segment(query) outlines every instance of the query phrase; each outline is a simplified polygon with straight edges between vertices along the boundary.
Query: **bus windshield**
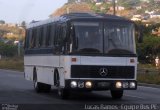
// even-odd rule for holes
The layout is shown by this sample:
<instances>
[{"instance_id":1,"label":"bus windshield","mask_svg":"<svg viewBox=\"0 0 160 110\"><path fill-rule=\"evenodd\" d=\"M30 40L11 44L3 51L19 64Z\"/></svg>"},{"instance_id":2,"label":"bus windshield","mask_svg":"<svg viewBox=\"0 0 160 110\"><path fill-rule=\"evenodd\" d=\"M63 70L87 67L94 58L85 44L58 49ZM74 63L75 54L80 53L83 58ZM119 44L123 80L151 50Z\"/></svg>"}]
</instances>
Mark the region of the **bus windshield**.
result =
<instances>
[{"instance_id":1,"label":"bus windshield","mask_svg":"<svg viewBox=\"0 0 160 110\"><path fill-rule=\"evenodd\" d=\"M103 41L102 30L100 26L100 23L96 22L97 23L93 22L95 23L89 22L75 22L74 24L75 32L75 36L77 40L77 50L78 52L87 53L102 53L103 51Z\"/></svg>"},{"instance_id":2,"label":"bus windshield","mask_svg":"<svg viewBox=\"0 0 160 110\"><path fill-rule=\"evenodd\" d=\"M113 54L133 54L137 53L135 51L134 32L134 25L130 23L131 24L127 23L114 22L112 23L105 23L104 26L104 53Z\"/></svg>"},{"instance_id":3,"label":"bus windshield","mask_svg":"<svg viewBox=\"0 0 160 110\"><path fill-rule=\"evenodd\" d=\"M107 22L103 23L97 22L74 22L73 24L74 30L74 34L76 47L75 51L80 53L84 53L88 54L92 53L111 54L135 54L134 34L134 27L131 23L123 24L125 23L115 22Z\"/></svg>"}]
</instances>

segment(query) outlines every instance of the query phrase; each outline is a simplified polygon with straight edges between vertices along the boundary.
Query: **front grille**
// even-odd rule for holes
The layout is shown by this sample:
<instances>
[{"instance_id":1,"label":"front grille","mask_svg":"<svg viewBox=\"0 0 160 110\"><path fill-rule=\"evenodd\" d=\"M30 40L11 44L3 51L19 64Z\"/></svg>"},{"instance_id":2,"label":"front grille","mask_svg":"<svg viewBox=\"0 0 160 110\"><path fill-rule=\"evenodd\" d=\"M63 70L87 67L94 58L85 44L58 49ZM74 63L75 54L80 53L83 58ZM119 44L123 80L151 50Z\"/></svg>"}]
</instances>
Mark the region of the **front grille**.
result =
<instances>
[{"instance_id":1,"label":"front grille","mask_svg":"<svg viewBox=\"0 0 160 110\"><path fill-rule=\"evenodd\" d=\"M131 79L134 78L135 68L134 66L97 66L81 65L72 65L71 68L71 77L74 78L127 78ZM101 73L104 71L105 68L105 74ZM107 69L107 73L106 71Z\"/></svg>"}]
</instances>

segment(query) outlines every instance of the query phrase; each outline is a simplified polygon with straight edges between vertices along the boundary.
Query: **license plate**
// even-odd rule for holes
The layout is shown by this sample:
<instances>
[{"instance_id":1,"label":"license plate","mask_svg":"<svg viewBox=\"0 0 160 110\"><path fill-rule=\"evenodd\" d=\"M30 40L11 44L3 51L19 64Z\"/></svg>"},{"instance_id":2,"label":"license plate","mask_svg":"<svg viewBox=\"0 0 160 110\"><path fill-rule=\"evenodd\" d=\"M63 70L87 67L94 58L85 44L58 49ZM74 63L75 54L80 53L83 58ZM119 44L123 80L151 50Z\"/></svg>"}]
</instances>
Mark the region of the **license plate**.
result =
<instances>
[{"instance_id":1,"label":"license plate","mask_svg":"<svg viewBox=\"0 0 160 110\"><path fill-rule=\"evenodd\" d=\"M110 85L110 83L106 82L99 82L98 85L98 87L109 87Z\"/></svg>"}]
</instances>

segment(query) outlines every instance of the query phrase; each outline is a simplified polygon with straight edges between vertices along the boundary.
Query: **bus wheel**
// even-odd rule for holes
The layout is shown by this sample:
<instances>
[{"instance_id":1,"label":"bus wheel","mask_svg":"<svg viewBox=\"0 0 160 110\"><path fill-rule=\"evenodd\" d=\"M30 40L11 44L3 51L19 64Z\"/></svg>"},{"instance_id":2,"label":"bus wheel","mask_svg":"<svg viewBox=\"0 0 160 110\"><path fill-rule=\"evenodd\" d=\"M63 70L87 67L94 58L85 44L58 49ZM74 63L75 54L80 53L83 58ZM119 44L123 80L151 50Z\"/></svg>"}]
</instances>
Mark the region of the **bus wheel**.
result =
<instances>
[{"instance_id":1,"label":"bus wheel","mask_svg":"<svg viewBox=\"0 0 160 110\"><path fill-rule=\"evenodd\" d=\"M35 91L38 93L43 91L43 84L38 82L37 79L37 74L34 68L33 78L33 82Z\"/></svg>"},{"instance_id":2,"label":"bus wheel","mask_svg":"<svg viewBox=\"0 0 160 110\"><path fill-rule=\"evenodd\" d=\"M43 88L43 84L38 82L37 81L36 77L33 82L34 82L34 88L37 93L42 92Z\"/></svg>"},{"instance_id":3,"label":"bus wheel","mask_svg":"<svg viewBox=\"0 0 160 110\"><path fill-rule=\"evenodd\" d=\"M69 94L68 90L65 89L60 87L60 79L58 71L55 71L54 78L54 84L58 89L58 96L62 99L67 99Z\"/></svg>"},{"instance_id":4,"label":"bus wheel","mask_svg":"<svg viewBox=\"0 0 160 110\"><path fill-rule=\"evenodd\" d=\"M56 87L60 87L59 86L60 81L58 80L60 80L58 71L56 70L54 73L54 84Z\"/></svg>"},{"instance_id":5,"label":"bus wheel","mask_svg":"<svg viewBox=\"0 0 160 110\"><path fill-rule=\"evenodd\" d=\"M111 90L111 95L113 99L121 99L123 95L123 90Z\"/></svg>"},{"instance_id":6,"label":"bus wheel","mask_svg":"<svg viewBox=\"0 0 160 110\"><path fill-rule=\"evenodd\" d=\"M58 88L58 94L61 99L68 99L69 95L69 91L63 88Z\"/></svg>"},{"instance_id":7,"label":"bus wheel","mask_svg":"<svg viewBox=\"0 0 160 110\"><path fill-rule=\"evenodd\" d=\"M51 91L51 85L45 84L43 84L43 92L46 92L47 93Z\"/></svg>"},{"instance_id":8,"label":"bus wheel","mask_svg":"<svg viewBox=\"0 0 160 110\"><path fill-rule=\"evenodd\" d=\"M51 88L51 85L45 84L38 82L35 80L34 81L34 87L36 92L38 93L42 92L46 92L46 93L50 92Z\"/></svg>"},{"instance_id":9,"label":"bus wheel","mask_svg":"<svg viewBox=\"0 0 160 110\"><path fill-rule=\"evenodd\" d=\"M38 82L37 79L37 73L35 68L34 67L33 78L34 88L37 93L42 92L50 92L51 89L51 85L46 84Z\"/></svg>"}]
</instances>

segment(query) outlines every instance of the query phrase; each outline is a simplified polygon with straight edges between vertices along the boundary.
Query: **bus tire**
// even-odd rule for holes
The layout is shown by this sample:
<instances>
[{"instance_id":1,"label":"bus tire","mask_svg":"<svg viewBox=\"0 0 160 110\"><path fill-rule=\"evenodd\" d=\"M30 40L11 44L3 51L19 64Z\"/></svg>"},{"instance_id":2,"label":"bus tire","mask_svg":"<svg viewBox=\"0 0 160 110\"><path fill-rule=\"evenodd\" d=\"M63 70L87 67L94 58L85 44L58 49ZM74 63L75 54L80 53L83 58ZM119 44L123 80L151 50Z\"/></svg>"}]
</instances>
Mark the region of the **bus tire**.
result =
<instances>
[{"instance_id":1,"label":"bus tire","mask_svg":"<svg viewBox=\"0 0 160 110\"><path fill-rule=\"evenodd\" d=\"M57 87L61 86L60 85L60 79L59 75L58 70L55 70L54 75L54 85Z\"/></svg>"},{"instance_id":2,"label":"bus tire","mask_svg":"<svg viewBox=\"0 0 160 110\"><path fill-rule=\"evenodd\" d=\"M43 84L43 92L48 93L51 91L51 85L45 84Z\"/></svg>"},{"instance_id":3,"label":"bus tire","mask_svg":"<svg viewBox=\"0 0 160 110\"><path fill-rule=\"evenodd\" d=\"M68 99L69 93L69 91L65 89L60 87L60 79L59 75L58 70L55 70L54 75L54 84L58 89L58 96L62 99Z\"/></svg>"},{"instance_id":4,"label":"bus tire","mask_svg":"<svg viewBox=\"0 0 160 110\"><path fill-rule=\"evenodd\" d=\"M34 67L33 76L33 80L34 88L37 93L39 93L43 91L43 84L37 81L37 76L36 69Z\"/></svg>"},{"instance_id":5,"label":"bus tire","mask_svg":"<svg viewBox=\"0 0 160 110\"><path fill-rule=\"evenodd\" d=\"M111 95L113 99L121 99L123 96L123 90L111 90Z\"/></svg>"},{"instance_id":6,"label":"bus tire","mask_svg":"<svg viewBox=\"0 0 160 110\"><path fill-rule=\"evenodd\" d=\"M69 91L63 88L58 88L58 96L62 99L68 99L69 95Z\"/></svg>"},{"instance_id":7,"label":"bus tire","mask_svg":"<svg viewBox=\"0 0 160 110\"><path fill-rule=\"evenodd\" d=\"M39 82L38 83L36 77L33 82L34 82L34 88L37 93L39 93L43 91L43 84Z\"/></svg>"},{"instance_id":8,"label":"bus tire","mask_svg":"<svg viewBox=\"0 0 160 110\"><path fill-rule=\"evenodd\" d=\"M36 92L38 93L43 92L47 93L50 92L51 88L51 85L46 84L35 81L34 82L34 87Z\"/></svg>"},{"instance_id":9,"label":"bus tire","mask_svg":"<svg viewBox=\"0 0 160 110\"><path fill-rule=\"evenodd\" d=\"M46 84L38 82L37 79L37 75L36 68L34 68L33 76L34 88L37 93L43 92L47 92L45 93L50 92L51 88L51 85Z\"/></svg>"}]
</instances>

